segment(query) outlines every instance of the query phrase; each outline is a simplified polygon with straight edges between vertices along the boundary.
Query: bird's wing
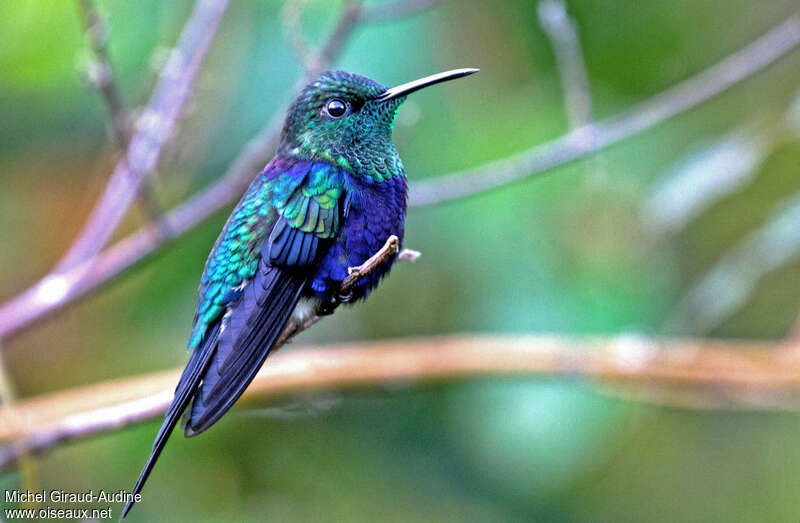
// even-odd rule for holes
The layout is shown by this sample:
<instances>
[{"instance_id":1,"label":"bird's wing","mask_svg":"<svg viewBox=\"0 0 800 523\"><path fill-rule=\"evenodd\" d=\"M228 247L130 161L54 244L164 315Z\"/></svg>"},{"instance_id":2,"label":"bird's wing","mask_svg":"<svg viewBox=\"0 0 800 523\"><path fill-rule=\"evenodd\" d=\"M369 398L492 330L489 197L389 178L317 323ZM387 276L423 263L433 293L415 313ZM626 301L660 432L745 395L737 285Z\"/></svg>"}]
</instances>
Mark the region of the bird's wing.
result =
<instances>
[{"instance_id":1,"label":"bird's wing","mask_svg":"<svg viewBox=\"0 0 800 523\"><path fill-rule=\"evenodd\" d=\"M300 163L284 168L272 161L240 201L217 241L204 270L190 347L193 352L179 382L163 423L155 439L150 456L132 492L139 493L177 422L191 403L183 424L187 436L196 435L213 425L241 395L257 373L288 320L310 275L312 265L334 237L347 210L346 198L343 193L344 175L339 169L324 163ZM123 511L123 518L133 505L130 501Z\"/></svg>"},{"instance_id":2,"label":"bird's wing","mask_svg":"<svg viewBox=\"0 0 800 523\"><path fill-rule=\"evenodd\" d=\"M288 320L310 275L310 268L338 230L344 207L342 175L339 169L324 163L313 163L301 183L290 189L291 183L281 183L279 174L274 177L271 205L275 213L267 239L262 244L256 272L241 289L240 296L226 306L215 354L211 360L185 420L186 436L195 435L207 429L221 417L244 391L257 372Z\"/></svg>"},{"instance_id":3,"label":"bird's wing","mask_svg":"<svg viewBox=\"0 0 800 523\"><path fill-rule=\"evenodd\" d=\"M212 325L220 319L229 304L239 299L244 284L255 276L260 261L262 244L278 217L278 204L289 195L293 194L304 182L313 164L309 162L298 162L291 165L282 165L276 158L254 180L243 197L232 212L210 253L201 279L193 327L188 346L192 349L200 345Z\"/></svg>"}]
</instances>

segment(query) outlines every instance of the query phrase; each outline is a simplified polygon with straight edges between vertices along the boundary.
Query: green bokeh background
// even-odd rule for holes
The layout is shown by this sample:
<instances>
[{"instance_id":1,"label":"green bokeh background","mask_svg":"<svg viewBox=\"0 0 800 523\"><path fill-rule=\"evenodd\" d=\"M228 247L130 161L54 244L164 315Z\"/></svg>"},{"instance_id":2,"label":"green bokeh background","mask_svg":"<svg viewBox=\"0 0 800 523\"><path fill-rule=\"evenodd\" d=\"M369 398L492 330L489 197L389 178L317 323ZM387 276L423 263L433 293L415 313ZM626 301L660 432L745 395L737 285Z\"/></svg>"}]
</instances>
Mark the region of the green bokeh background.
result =
<instances>
[{"instance_id":1,"label":"green bokeh background","mask_svg":"<svg viewBox=\"0 0 800 523\"><path fill-rule=\"evenodd\" d=\"M238 408L200 439L172 439L130 520L134 521L798 521L800 511L800 417L789 413L697 412L614 399L584 382L538 379L483 379L422 387L415 384L293 398ZM800 310L800 256L765 275L743 305L706 330L669 322L693 283L771 216L779 202L800 189L800 137L784 123L793 110L800 113L800 54L796 53L704 105L584 162L474 198L408 213L406 244L424 254L415 265L400 264L368 304L339 312L302 335L298 344L463 332L606 334L629 332L771 339L784 336ZM567 123L555 60L531 1L449 1L416 17L359 28L338 66L393 84L454 67L481 66L478 76L415 94L402 109L394 137L412 181L501 158L564 133ZM0 293L0 299L11 297L50 269L78 231L105 182L113 161L100 101L82 77L88 55L73 2L29 1L0 4ZM21 397L183 365L197 282L207 253L228 213L221 212L141 266L75 306L4 342L4 356ZM571 0L568 7L580 30L597 117L610 116L716 62L798 10L794 0L673 0L657 2ZM281 34L280 1L234 0L200 77L192 104L160 167L155 192L164 206L173 205L220 176L244 143L271 117L301 72ZM657 183L676 166L742 126L772 137L750 182L719 199L683 227L669 234L649 229L641 211ZM109 17L110 47L124 101L132 107L144 103L158 68L190 10L191 1L101 1L102 12ZM129 489L146 456L158 424L154 422L66 446L37 459L40 488L70 490ZM339 3L312 0L303 17L309 39L319 43L336 19ZM0 472L0 490L20 487L19 472ZM143 219L135 208L120 233L131 232Z\"/></svg>"}]
</instances>

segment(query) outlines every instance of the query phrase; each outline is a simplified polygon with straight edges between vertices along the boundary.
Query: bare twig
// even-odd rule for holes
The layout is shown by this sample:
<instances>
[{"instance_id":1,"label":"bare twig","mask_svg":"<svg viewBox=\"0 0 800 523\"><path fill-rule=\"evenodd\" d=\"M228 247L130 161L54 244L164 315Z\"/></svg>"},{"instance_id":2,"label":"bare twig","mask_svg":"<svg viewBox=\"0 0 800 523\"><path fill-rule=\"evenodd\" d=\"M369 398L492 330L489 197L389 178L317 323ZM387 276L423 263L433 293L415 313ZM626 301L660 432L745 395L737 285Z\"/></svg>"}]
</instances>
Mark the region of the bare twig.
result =
<instances>
[{"instance_id":1,"label":"bare twig","mask_svg":"<svg viewBox=\"0 0 800 523\"><path fill-rule=\"evenodd\" d=\"M144 259L170 240L186 233L239 196L256 172L261 168L277 145L283 120L289 104L288 100L257 135L246 144L221 179L213 183L185 202L177 206L163 217L163 225L148 224L98 255L73 267L55 270L34 285L0 306L0 339L20 329L77 299ZM327 67L327 63L336 59L357 26L356 21L360 12L360 4L350 3L345 8L323 47L321 69ZM318 72L311 71L298 81L293 91L292 97Z\"/></svg>"},{"instance_id":2,"label":"bare twig","mask_svg":"<svg viewBox=\"0 0 800 523\"><path fill-rule=\"evenodd\" d=\"M556 60L556 64L564 97L564 104L571 131L594 123L592 95L587 70L576 23L568 14L566 0L540 0L537 9L540 24L551 42ZM594 182L607 179L606 171L600 158L596 156L585 160L587 170L592 176L588 180Z\"/></svg>"},{"instance_id":3,"label":"bare twig","mask_svg":"<svg viewBox=\"0 0 800 523\"><path fill-rule=\"evenodd\" d=\"M389 21L413 15L435 6L443 0L398 0L369 6L364 8L361 19L365 22L378 22Z\"/></svg>"},{"instance_id":4,"label":"bare twig","mask_svg":"<svg viewBox=\"0 0 800 523\"><path fill-rule=\"evenodd\" d=\"M673 333L683 333L690 332L697 335L709 332L746 303L761 278L780 267L800 258L800 192L780 201L773 213L760 228L749 234L737 245L725 253L715 265L693 283L664 327L665 331Z\"/></svg>"},{"instance_id":5,"label":"bare twig","mask_svg":"<svg viewBox=\"0 0 800 523\"><path fill-rule=\"evenodd\" d=\"M198 0L182 31L177 45L172 51L169 59L162 69L150 100L138 121L125 153L117 164L104 192L92 212L85 226L57 267L56 271L72 267L96 255L108 242L123 218L145 179L154 171L164 147L191 91L198 70L214 38L227 6L227 0Z\"/></svg>"},{"instance_id":6,"label":"bare twig","mask_svg":"<svg viewBox=\"0 0 800 523\"><path fill-rule=\"evenodd\" d=\"M76 0L77 5L94 59L88 67L88 77L91 84L100 94L107 110L109 132L119 148L123 148L128 144L129 126L128 115L122 102L114 77L113 68L109 56L107 44L108 40L105 20L101 17L93 0Z\"/></svg>"},{"instance_id":7,"label":"bare twig","mask_svg":"<svg viewBox=\"0 0 800 523\"><path fill-rule=\"evenodd\" d=\"M571 338L560 336L501 336L455 335L442 337L367 342L320 348L309 348L280 353L269 359L245 394L245 398L267 398L313 391L382 385L397 382L431 382L485 376L538 376L592 379L612 392L628 394L632 385L640 399L656 402L678 399L679 404L694 408L794 409L800 406L800 359L782 358L775 343L664 339L623 336L612 338ZM20 400L17 406L24 419L24 426L0 425L0 441L12 442L24 438L33 452L42 452L62 442L83 438L162 416L171 398L179 373L178 369ZM12 464L16 457L13 445L0 451L0 466ZM665 392L678 390L685 396L674 396Z\"/></svg>"},{"instance_id":8,"label":"bare twig","mask_svg":"<svg viewBox=\"0 0 800 523\"><path fill-rule=\"evenodd\" d=\"M120 151L125 151L128 145L130 132L130 126L129 115L123 104L115 79L112 63L109 56L107 43L108 39L105 21L98 11L93 0L76 0L77 5L94 59L88 66L87 75L92 86L98 92L106 107L107 123L110 136ZM144 180L139 190L139 198L141 206L148 218L156 223L160 222L161 209L157 202L152 185L149 180Z\"/></svg>"},{"instance_id":9,"label":"bare twig","mask_svg":"<svg viewBox=\"0 0 800 523\"><path fill-rule=\"evenodd\" d=\"M319 52L319 63L309 69L309 77L313 78L325 69L336 57L340 56L345 44L348 42L354 30L362 21L362 11L363 7L360 1L351 0L346 5L344 10L331 34Z\"/></svg>"},{"instance_id":10,"label":"bare twig","mask_svg":"<svg viewBox=\"0 0 800 523\"><path fill-rule=\"evenodd\" d=\"M391 235L377 252L360 265L348 268L348 275L343 281L337 294L342 296L350 294L357 283L373 271L389 258L398 252L400 244L399 238L395 235ZM319 321L322 317L314 316L303 325L289 324L280 335L272 350L272 354L276 352L294 336ZM129 419L145 419L151 415L153 406L147 399L142 403L135 406L141 411L135 412L125 410L112 416L111 423L124 423ZM11 444L4 451L0 451L0 467L4 454L14 457L15 461L24 460L32 450L31 442L25 438L21 438ZM12 427L20 425L20 412L10 400L12 394L8 393L9 401L0 401L0 420L6 419L5 424ZM68 428L64 433L46 435L37 439L39 449L70 439L77 433ZM99 421L94 418L96 414L92 414L92 418L87 422L91 427L110 426L108 420ZM3 380L2 352L0 352L0 400L4 398L2 385L9 383ZM414 262L419 256L420 252L408 250L403 259Z\"/></svg>"},{"instance_id":11,"label":"bare twig","mask_svg":"<svg viewBox=\"0 0 800 523\"><path fill-rule=\"evenodd\" d=\"M303 66L306 71L313 69L319 61L316 51L309 43L305 37L301 21L302 12L309 0L288 0L284 5L282 9L282 27L284 38L289 45L299 63Z\"/></svg>"},{"instance_id":12,"label":"bare twig","mask_svg":"<svg viewBox=\"0 0 800 523\"><path fill-rule=\"evenodd\" d=\"M745 48L695 76L615 117L596 125L587 126L523 153L481 167L411 184L411 205L425 206L473 195L540 173L545 170L579 159L660 123L707 100L760 71L800 45L800 17L793 16ZM245 146L223 178L172 210L165 217L170 236L161 238L156 227L148 225L90 260L74 268L54 273L27 290L0 306L0 339L83 296L150 255L172 238L184 234L239 196L251 177L264 163L276 144L283 115L280 111L266 127ZM354 28L345 19L349 16L346 12L336 27ZM342 30L336 30L329 41L341 38Z\"/></svg>"},{"instance_id":13,"label":"bare twig","mask_svg":"<svg viewBox=\"0 0 800 523\"><path fill-rule=\"evenodd\" d=\"M374 254L362 264L358 266L348 268L348 276L343 280L338 294L345 295L349 294L355 285L362 279L393 255L398 252L400 243L397 236L391 235L380 250Z\"/></svg>"},{"instance_id":14,"label":"bare twig","mask_svg":"<svg viewBox=\"0 0 800 523\"><path fill-rule=\"evenodd\" d=\"M0 422L5 426L23 428L22 419L16 405L17 397L15 387L5 361L4 355L0 352ZM20 438L9 444L9 450L15 455L15 460L19 465L21 479L20 483L22 488L33 491L38 489L38 469L36 460L31 455L26 438ZM4 452L0 451L0 455Z\"/></svg>"},{"instance_id":15,"label":"bare twig","mask_svg":"<svg viewBox=\"0 0 800 523\"><path fill-rule=\"evenodd\" d=\"M573 21L569 16L566 10L565 0L542 0L538 3L537 10L540 23L551 41L561 79L561 85L564 92L566 109L571 128L578 128L589 124L593 122L591 92L583 55L577 30Z\"/></svg>"},{"instance_id":16,"label":"bare twig","mask_svg":"<svg viewBox=\"0 0 800 523\"><path fill-rule=\"evenodd\" d=\"M800 45L800 16L794 15L743 49L690 78L640 103L618 115L595 124L581 127L557 139L504 159L481 166L418 182L411 186L409 205L419 207L455 200L494 189L536 175L553 168L579 159L631 137L694 107L753 75Z\"/></svg>"},{"instance_id":17,"label":"bare twig","mask_svg":"<svg viewBox=\"0 0 800 523\"><path fill-rule=\"evenodd\" d=\"M390 235L382 247L362 264L354 267L348 267L348 275L342 282L336 294L344 301L348 300L355 285L398 251L400 244L399 238L395 235ZM313 316L301 325L291 323L286 326L279 336L272 350L274 353L295 336L320 321L323 317ZM397 255L399 260L414 262L420 255L419 251L404 250Z\"/></svg>"},{"instance_id":18,"label":"bare twig","mask_svg":"<svg viewBox=\"0 0 800 523\"><path fill-rule=\"evenodd\" d=\"M363 23L385 22L416 14L437 4L442 0L403 0L371 6L364 6L360 0L351 0L347 3L337 24L324 46L317 52L310 46L304 38L300 16L306 0L293 0L287 4L284 19L284 29L290 44L299 60L304 65L309 77L313 78L321 72L341 53L344 46L357 26Z\"/></svg>"}]
</instances>

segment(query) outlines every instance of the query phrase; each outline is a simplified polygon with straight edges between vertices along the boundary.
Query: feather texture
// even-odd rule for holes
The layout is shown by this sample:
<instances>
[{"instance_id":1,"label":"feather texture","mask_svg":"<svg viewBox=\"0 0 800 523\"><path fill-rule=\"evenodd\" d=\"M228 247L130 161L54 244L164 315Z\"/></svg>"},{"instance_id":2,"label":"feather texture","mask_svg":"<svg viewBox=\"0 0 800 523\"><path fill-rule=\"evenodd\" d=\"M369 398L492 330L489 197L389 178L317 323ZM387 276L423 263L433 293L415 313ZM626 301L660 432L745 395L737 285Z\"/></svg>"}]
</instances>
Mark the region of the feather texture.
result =
<instances>
[{"instance_id":1,"label":"feather texture","mask_svg":"<svg viewBox=\"0 0 800 523\"><path fill-rule=\"evenodd\" d=\"M313 272L313 264L329 247L345 214L343 176L338 168L318 162L289 162L276 157L253 182L235 209L215 244L203 274L193 330L189 345L193 350L156 438L150 455L132 493L140 492L163 448L181 416L185 413L183 427L187 436L193 436L206 430L222 417L241 395L259 370L291 315ZM133 505L129 502L123 512L123 518Z\"/></svg>"},{"instance_id":2,"label":"feather texture","mask_svg":"<svg viewBox=\"0 0 800 523\"><path fill-rule=\"evenodd\" d=\"M293 162L277 156L252 183L247 192L234 210L209 257L201 282L194 324L189 343L190 349L199 345L211 325L219 319L233 302L241 297L241 287L256 275L262 253L262 246L266 239L270 240L269 261L273 266L308 267L313 263L321 247L320 242L335 237L340 227L340 221L345 214L347 203L344 196L345 175L340 168L321 162Z\"/></svg>"},{"instance_id":3,"label":"feather texture","mask_svg":"<svg viewBox=\"0 0 800 523\"><path fill-rule=\"evenodd\" d=\"M273 267L263 261L257 275L245 289L243 297L231 311L224 330L219 337L215 352L184 421L184 429L187 436L194 436L206 430L224 414L242 394L262 365L296 305L307 278L290 270Z\"/></svg>"},{"instance_id":4,"label":"feather texture","mask_svg":"<svg viewBox=\"0 0 800 523\"><path fill-rule=\"evenodd\" d=\"M287 323L333 311L340 302L339 289L349 267L361 264L379 249L391 233L402 239L406 204L406 176L391 137L394 119L403 97L381 98L387 87L365 77L339 71L325 73L305 88L289 110L275 157L255 179L233 211L209 255L199 287L199 296L188 346L192 352L149 457L132 493L138 494L181 416L187 437L206 431L225 414L246 389L264 362ZM364 299L391 267L393 256L362 280L353 289L352 300ZM328 111L328 104L334 99L345 102L348 111L340 117ZM123 512L123 518L133 505L129 502Z\"/></svg>"}]
</instances>

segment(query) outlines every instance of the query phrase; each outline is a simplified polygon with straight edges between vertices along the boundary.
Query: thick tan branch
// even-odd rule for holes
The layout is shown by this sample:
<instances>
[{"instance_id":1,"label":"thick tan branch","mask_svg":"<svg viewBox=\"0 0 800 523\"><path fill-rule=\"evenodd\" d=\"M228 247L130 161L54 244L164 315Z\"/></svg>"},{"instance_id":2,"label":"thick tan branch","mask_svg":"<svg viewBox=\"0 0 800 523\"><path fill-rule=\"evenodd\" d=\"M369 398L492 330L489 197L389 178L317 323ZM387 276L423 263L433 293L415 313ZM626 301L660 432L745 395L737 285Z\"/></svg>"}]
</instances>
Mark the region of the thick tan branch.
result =
<instances>
[{"instance_id":1,"label":"thick tan branch","mask_svg":"<svg viewBox=\"0 0 800 523\"><path fill-rule=\"evenodd\" d=\"M641 399L695 408L785 409L800 406L800 361L775 343L671 339L648 339L630 336L607 338L572 338L564 336L525 335L457 335L355 343L282 352L269 359L245 394L245 399L269 398L306 392L381 385L398 382L427 382L491 376L557 377L592 380ZM10 442L24 437L22 447L38 453L62 442L101 433L162 416L172 396L179 369L132 378L128 378L17 401L15 406L17 423L9 423L10 416L1 416L0 441ZM16 445L8 445L0 454L0 465L12 463L17 458Z\"/></svg>"}]
</instances>

